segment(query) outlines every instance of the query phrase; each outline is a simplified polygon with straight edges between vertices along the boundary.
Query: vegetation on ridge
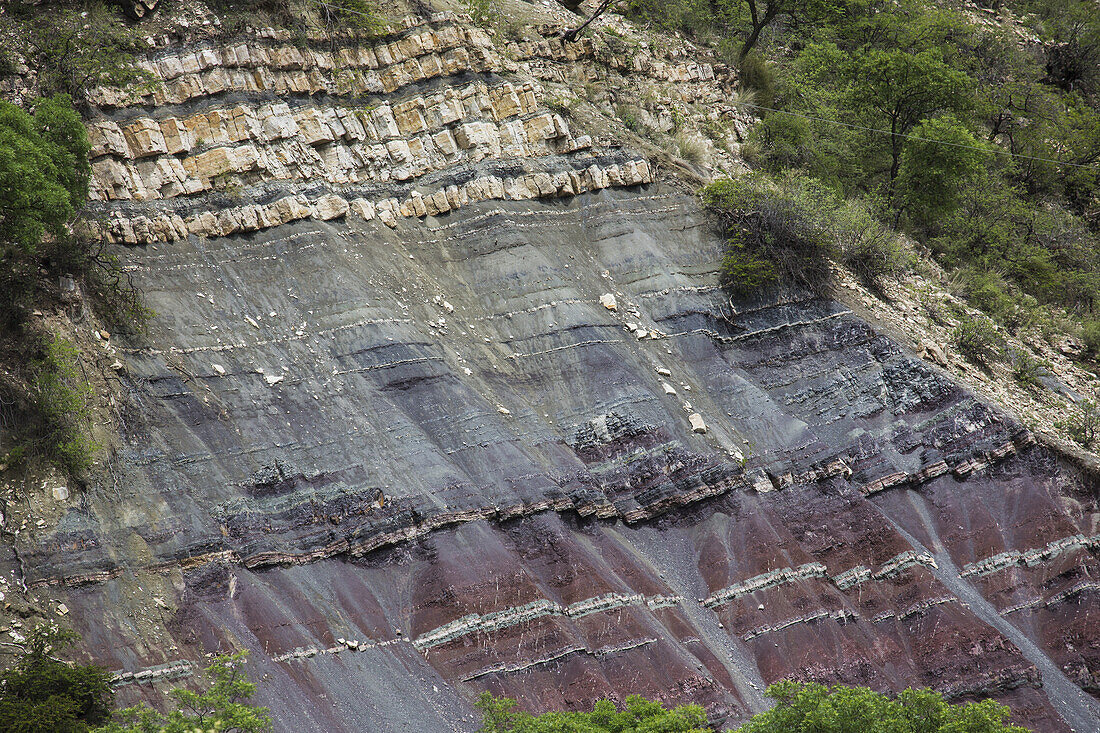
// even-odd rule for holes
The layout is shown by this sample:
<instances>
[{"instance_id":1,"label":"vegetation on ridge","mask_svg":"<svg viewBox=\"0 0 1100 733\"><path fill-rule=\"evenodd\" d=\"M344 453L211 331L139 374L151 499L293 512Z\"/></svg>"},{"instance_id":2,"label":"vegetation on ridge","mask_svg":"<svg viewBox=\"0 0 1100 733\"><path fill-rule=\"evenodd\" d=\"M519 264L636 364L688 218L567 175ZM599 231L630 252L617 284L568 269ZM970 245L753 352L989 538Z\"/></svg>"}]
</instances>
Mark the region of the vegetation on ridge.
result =
<instances>
[{"instance_id":1,"label":"vegetation on ridge","mask_svg":"<svg viewBox=\"0 0 1100 733\"><path fill-rule=\"evenodd\" d=\"M97 446L89 435L91 390L80 364L80 351L73 342L60 337L42 314L69 305L82 317L82 294L112 329L141 328L151 314L114 257L107 252L103 243L85 237L80 225L88 195L91 145L77 107L86 103L89 90L99 85L140 85L150 81L136 63L142 37L115 9L100 2L59 4L46 10L17 2L5 2L0 13L0 76L12 76L25 62L32 70L28 89L44 96L27 101L26 108L0 101L0 353L0 468L38 455L74 476L88 469Z\"/></svg>"},{"instance_id":2,"label":"vegetation on ridge","mask_svg":"<svg viewBox=\"0 0 1100 733\"><path fill-rule=\"evenodd\" d=\"M110 674L100 666L80 664L62 660L57 656L80 639L74 632L48 626L38 626L22 644L23 652L12 666L0 675L0 731L7 733L257 733L269 729L271 721L266 709L248 704L256 689L242 669L245 653L218 656L202 671L209 684L199 691L178 687L168 693L175 706L164 714L144 704L114 712L114 691L110 683Z\"/></svg>"},{"instance_id":3,"label":"vegetation on ridge","mask_svg":"<svg viewBox=\"0 0 1100 733\"><path fill-rule=\"evenodd\" d=\"M1100 168L1100 15L1089 0L1006 0L987 12L954 0L932 3L915 0L823 0L807 3L736 0L631 0L628 12L637 21L684 33L713 46L740 70L745 110L761 117L741 151L757 171L756 182L769 175L781 200L770 207L788 207L793 191L822 188L861 207L914 242L917 251L944 266L957 293L1010 332L1037 326L1051 340L1067 332L1084 342L1089 357L1100 351ZM729 266L753 276L743 281L746 290L773 279L767 269L791 270L734 231L725 275L736 291L739 279ZM760 198L743 197L721 211L742 221ZM727 198L721 181L703 194L711 206ZM835 255L836 245L818 248L821 255ZM769 214L758 206L750 211L760 220ZM980 349L986 359L1005 355Z\"/></svg>"},{"instance_id":4,"label":"vegetation on ridge","mask_svg":"<svg viewBox=\"0 0 1100 733\"><path fill-rule=\"evenodd\" d=\"M1025 729L1007 724L1010 709L991 700L954 706L945 702L940 694L928 689L906 690L895 696L880 694L865 687L825 686L820 684L783 681L770 686L765 693L776 701L773 708L757 715L737 730L742 733L1028 733ZM538 716L516 710L516 701L484 693L476 704L485 717L479 733L708 733L712 731L701 706L688 705L667 709L661 703L630 695L622 711L610 700L597 701L592 712L550 712Z\"/></svg>"}]
</instances>

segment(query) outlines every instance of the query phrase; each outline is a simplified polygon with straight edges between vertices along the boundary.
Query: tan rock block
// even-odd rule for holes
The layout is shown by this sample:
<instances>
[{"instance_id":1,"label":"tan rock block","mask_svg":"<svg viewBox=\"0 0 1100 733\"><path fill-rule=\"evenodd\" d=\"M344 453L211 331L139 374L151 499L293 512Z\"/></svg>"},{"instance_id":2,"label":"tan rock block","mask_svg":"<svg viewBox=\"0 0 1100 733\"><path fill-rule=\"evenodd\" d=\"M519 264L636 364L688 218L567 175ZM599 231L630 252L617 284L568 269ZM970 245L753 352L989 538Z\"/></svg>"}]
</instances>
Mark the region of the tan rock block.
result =
<instances>
[{"instance_id":1,"label":"tan rock block","mask_svg":"<svg viewBox=\"0 0 1100 733\"><path fill-rule=\"evenodd\" d=\"M182 162L190 177L208 179L234 171L236 167L236 162L230 150L224 147L218 147L196 155L187 157Z\"/></svg>"},{"instance_id":2,"label":"tan rock block","mask_svg":"<svg viewBox=\"0 0 1100 733\"><path fill-rule=\"evenodd\" d=\"M188 221L189 234L200 236L216 236L218 229L217 216L213 213L208 211L200 213Z\"/></svg>"},{"instance_id":3,"label":"tan rock block","mask_svg":"<svg viewBox=\"0 0 1100 733\"><path fill-rule=\"evenodd\" d=\"M400 134L406 136L418 133L426 129L427 125L422 110L424 104L422 99L416 99L393 106L393 114Z\"/></svg>"},{"instance_id":4,"label":"tan rock block","mask_svg":"<svg viewBox=\"0 0 1100 733\"><path fill-rule=\"evenodd\" d=\"M372 220L375 216L375 207L372 201L362 198L353 199L349 204L350 211L365 220Z\"/></svg>"},{"instance_id":5,"label":"tan rock block","mask_svg":"<svg viewBox=\"0 0 1100 733\"><path fill-rule=\"evenodd\" d=\"M90 157L94 158L107 154L113 154L132 159L133 154L130 150L122 131L115 122L104 122L89 126L89 140L91 144Z\"/></svg>"},{"instance_id":6,"label":"tan rock block","mask_svg":"<svg viewBox=\"0 0 1100 733\"><path fill-rule=\"evenodd\" d=\"M420 70L419 79L430 79L435 78L444 74L445 65L440 55L436 53L432 53L419 57L417 60Z\"/></svg>"},{"instance_id":7,"label":"tan rock block","mask_svg":"<svg viewBox=\"0 0 1100 733\"><path fill-rule=\"evenodd\" d=\"M528 119L523 123L527 139L532 143L543 142L547 140L555 138L558 134L553 115L549 114L544 114Z\"/></svg>"},{"instance_id":8,"label":"tan rock block","mask_svg":"<svg viewBox=\"0 0 1100 733\"><path fill-rule=\"evenodd\" d=\"M290 111L289 107L284 103L279 103L264 108L259 111L259 125L261 133L261 139L268 141L295 137L298 133L299 129L298 125Z\"/></svg>"},{"instance_id":9,"label":"tan rock block","mask_svg":"<svg viewBox=\"0 0 1100 733\"><path fill-rule=\"evenodd\" d=\"M150 118L141 118L121 129L134 158L138 158L167 153L164 138L159 125Z\"/></svg>"},{"instance_id":10,"label":"tan rock block","mask_svg":"<svg viewBox=\"0 0 1100 733\"><path fill-rule=\"evenodd\" d=\"M342 217L346 215L349 209L349 204L345 199L335 194L326 194L316 201L313 208L314 216L319 219L324 220L330 220Z\"/></svg>"},{"instance_id":11,"label":"tan rock block","mask_svg":"<svg viewBox=\"0 0 1100 733\"><path fill-rule=\"evenodd\" d=\"M269 50L269 62L272 66L282 70L301 70L304 66L304 59L301 52L298 48L291 46L281 46Z\"/></svg>"},{"instance_id":12,"label":"tan rock block","mask_svg":"<svg viewBox=\"0 0 1100 733\"><path fill-rule=\"evenodd\" d=\"M326 122L322 113L313 108L307 108L297 112L295 120L299 129L299 136L302 141L309 145L324 144L332 141L336 138Z\"/></svg>"},{"instance_id":13,"label":"tan rock block","mask_svg":"<svg viewBox=\"0 0 1100 733\"><path fill-rule=\"evenodd\" d=\"M134 198L131 190L133 186L128 167L111 158L104 158L91 163L92 177L105 200L128 200Z\"/></svg>"},{"instance_id":14,"label":"tan rock block","mask_svg":"<svg viewBox=\"0 0 1100 733\"><path fill-rule=\"evenodd\" d=\"M217 219L216 230L219 236L228 236L236 232L240 229L240 224L237 216L237 212L233 209L223 209L217 213Z\"/></svg>"},{"instance_id":15,"label":"tan rock block","mask_svg":"<svg viewBox=\"0 0 1100 733\"><path fill-rule=\"evenodd\" d=\"M412 155L407 142L403 140L394 140L384 144L393 162L399 165L412 162Z\"/></svg>"},{"instance_id":16,"label":"tan rock block","mask_svg":"<svg viewBox=\"0 0 1100 733\"><path fill-rule=\"evenodd\" d=\"M193 146L191 137L187 129L178 118L171 117L161 121L159 125L166 151L170 155L176 155L180 153L189 151Z\"/></svg>"},{"instance_id":17,"label":"tan rock block","mask_svg":"<svg viewBox=\"0 0 1100 733\"><path fill-rule=\"evenodd\" d=\"M380 220L389 227L393 228L397 227L396 213L398 208L394 199L387 199L382 201L378 202L376 209L377 215Z\"/></svg>"},{"instance_id":18,"label":"tan rock block","mask_svg":"<svg viewBox=\"0 0 1100 733\"><path fill-rule=\"evenodd\" d=\"M184 74L196 74L200 72L201 68L197 54L195 52L183 54L179 57L179 61L182 67Z\"/></svg>"},{"instance_id":19,"label":"tan rock block","mask_svg":"<svg viewBox=\"0 0 1100 733\"><path fill-rule=\"evenodd\" d=\"M344 138L350 141L359 141L367 139L367 133L359 117L348 110L341 108L336 111L345 130Z\"/></svg>"},{"instance_id":20,"label":"tan rock block","mask_svg":"<svg viewBox=\"0 0 1100 733\"><path fill-rule=\"evenodd\" d=\"M393 114L393 111L389 105L382 105L370 113L370 118L380 139L390 138L399 136L400 132Z\"/></svg>"},{"instance_id":21,"label":"tan rock block","mask_svg":"<svg viewBox=\"0 0 1100 733\"><path fill-rule=\"evenodd\" d=\"M445 192L448 207L452 209L458 208L468 203L468 198L464 193L464 189L460 189L457 185L453 184L446 187Z\"/></svg>"},{"instance_id":22,"label":"tan rock block","mask_svg":"<svg viewBox=\"0 0 1100 733\"><path fill-rule=\"evenodd\" d=\"M492 109L494 117L498 120L502 120L521 113L522 109L519 98L511 84L505 84L491 91Z\"/></svg>"},{"instance_id":23,"label":"tan rock block","mask_svg":"<svg viewBox=\"0 0 1100 733\"><path fill-rule=\"evenodd\" d=\"M499 144L500 136L496 126L486 122L472 122L458 126L454 131L456 142L461 149L468 149L478 146Z\"/></svg>"},{"instance_id":24,"label":"tan rock block","mask_svg":"<svg viewBox=\"0 0 1100 733\"><path fill-rule=\"evenodd\" d=\"M442 55L441 60L444 73L448 75L455 75L470 68L470 56L468 51L463 48L457 48L446 52Z\"/></svg>"},{"instance_id":25,"label":"tan rock block","mask_svg":"<svg viewBox=\"0 0 1100 733\"><path fill-rule=\"evenodd\" d=\"M432 139L439 151L446 157L452 157L458 153L458 145L452 133L447 129L432 136Z\"/></svg>"},{"instance_id":26,"label":"tan rock block","mask_svg":"<svg viewBox=\"0 0 1100 733\"><path fill-rule=\"evenodd\" d=\"M175 55L169 55L158 60L158 71L160 78L166 81L174 79L184 74L185 72L179 57Z\"/></svg>"}]
</instances>

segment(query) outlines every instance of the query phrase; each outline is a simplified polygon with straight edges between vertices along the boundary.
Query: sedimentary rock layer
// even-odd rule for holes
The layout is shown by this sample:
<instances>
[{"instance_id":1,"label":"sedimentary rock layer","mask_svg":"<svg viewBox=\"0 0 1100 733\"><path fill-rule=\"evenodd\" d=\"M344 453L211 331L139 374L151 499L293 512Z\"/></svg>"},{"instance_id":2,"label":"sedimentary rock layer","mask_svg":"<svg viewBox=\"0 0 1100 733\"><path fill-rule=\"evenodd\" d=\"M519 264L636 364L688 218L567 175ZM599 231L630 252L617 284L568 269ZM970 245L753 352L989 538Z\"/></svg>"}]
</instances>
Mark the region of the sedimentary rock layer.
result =
<instances>
[{"instance_id":1,"label":"sedimentary rock layer","mask_svg":"<svg viewBox=\"0 0 1100 733\"><path fill-rule=\"evenodd\" d=\"M149 64L167 81L148 106L104 90L94 128L97 203L127 268L158 313L149 335L120 345L119 394L124 445L105 480L68 505L56 526L15 539L25 582L65 601L93 657L113 668L123 698L149 697L192 674L209 651L244 648L279 730L474 730L470 700L482 689L512 695L532 709L573 708L632 693L704 705L716 723L735 724L764 706L763 685L785 677L898 688L929 685L957 699L991 695L1014 705L1020 720L1040 731L1087 730L1097 718L1100 662L1096 484L1035 442L1023 427L977 400L836 303L790 292L732 304L716 284L722 242L689 195L655 181L653 165L637 152L599 145L546 109L536 78L552 78L555 60L597 64L587 46L548 41L527 50L526 69L499 55L484 35L442 19L367 50L294 50L274 34L202 48L167 48ZM683 88L710 81L713 69L693 66ZM638 70L672 78L674 66L652 60ZM341 93L334 58L351 72Z\"/></svg>"}]
</instances>

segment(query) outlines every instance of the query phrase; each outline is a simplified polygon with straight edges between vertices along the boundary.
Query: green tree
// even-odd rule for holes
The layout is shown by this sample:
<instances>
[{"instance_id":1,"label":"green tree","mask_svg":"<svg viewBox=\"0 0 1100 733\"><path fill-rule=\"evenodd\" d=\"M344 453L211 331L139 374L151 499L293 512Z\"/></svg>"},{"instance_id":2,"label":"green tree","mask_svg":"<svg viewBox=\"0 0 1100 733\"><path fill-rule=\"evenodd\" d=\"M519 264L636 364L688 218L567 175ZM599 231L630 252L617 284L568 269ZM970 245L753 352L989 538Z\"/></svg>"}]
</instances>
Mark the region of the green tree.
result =
<instances>
[{"instance_id":1,"label":"green tree","mask_svg":"<svg viewBox=\"0 0 1100 733\"><path fill-rule=\"evenodd\" d=\"M35 101L33 116L15 105L0 101L0 322L18 320L17 308L30 292L41 257L65 248L72 242L70 226L86 200L89 171L88 157L89 143L85 129L67 97L59 96Z\"/></svg>"},{"instance_id":2,"label":"green tree","mask_svg":"<svg viewBox=\"0 0 1100 733\"><path fill-rule=\"evenodd\" d=\"M966 187L974 183L980 173L986 170L993 151L978 140L952 115L947 115L926 120L912 129L912 136L905 141L896 187L899 211L908 210L918 223L927 223L938 217L951 213L957 208Z\"/></svg>"},{"instance_id":3,"label":"green tree","mask_svg":"<svg viewBox=\"0 0 1100 733\"><path fill-rule=\"evenodd\" d=\"M611 700L601 700L596 703L592 712L551 712L536 716L516 709L516 702L508 698L497 698L484 692L475 705L485 716L479 733L710 733L703 708L688 704L667 710L662 704L636 695L627 698L625 707L620 711Z\"/></svg>"},{"instance_id":4,"label":"green tree","mask_svg":"<svg viewBox=\"0 0 1100 733\"><path fill-rule=\"evenodd\" d=\"M1010 709L991 700L957 706L946 703L940 694L930 690L906 690L893 698L863 687L827 686L784 681L770 686L766 693L777 702L774 708L758 715L739 729L739 733L1028 733L1025 729L1007 724Z\"/></svg>"},{"instance_id":5,"label":"green tree","mask_svg":"<svg viewBox=\"0 0 1100 733\"><path fill-rule=\"evenodd\" d=\"M54 655L69 646L79 638L74 632L41 626L35 629L27 639L25 652L12 668L0 675L0 730L12 733L85 733L90 727L108 721L113 703L113 693L108 672L98 666L73 664L56 659Z\"/></svg>"},{"instance_id":6,"label":"green tree","mask_svg":"<svg viewBox=\"0 0 1100 733\"><path fill-rule=\"evenodd\" d=\"M142 50L143 36L124 18L119 10L96 0L67 7L52 7L47 11L20 3L5 3L6 15L0 21L7 27L5 35L19 41L18 51L29 59L38 73L38 84L45 94L65 93L82 102L90 90L97 86L106 85L120 88L152 80L150 76L137 65L137 56Z\"/></svg>"},{"instance_id":7,"label":"green tree","mask_svg":"<svg viewBox=\"0 0 1100 733\"><path fill-rule=\"evenodd\" d=\"M851 68L853 78L848 101L870 127L889 131L889 155L888 180L891 191L900 169L906 138L925 118L949 111L961 116L969 112L973 105L972 81L965 73L945 63L939 50L930 50L913 53L898 49L885 50L873 49L858 56Z\"/></svg>"},{"instance_id":8,"label":"green tree","mask_svg":"<svg viewBox=\"0 0 1100 733\"><path fill-rule=\"evenodd\" d=\"M268 730L271 724L267 709L248 704L257 686L249 681L242 667L246 652L217 657L203 672L214 681L207 689L201 692L180 688L171 691L170 695L179 707L164 714L144 704L115 712L113 721L102 727L96 728L94 733L192 733L196 731L216 733L253 733Z\"/></svg>"}]
</instances>

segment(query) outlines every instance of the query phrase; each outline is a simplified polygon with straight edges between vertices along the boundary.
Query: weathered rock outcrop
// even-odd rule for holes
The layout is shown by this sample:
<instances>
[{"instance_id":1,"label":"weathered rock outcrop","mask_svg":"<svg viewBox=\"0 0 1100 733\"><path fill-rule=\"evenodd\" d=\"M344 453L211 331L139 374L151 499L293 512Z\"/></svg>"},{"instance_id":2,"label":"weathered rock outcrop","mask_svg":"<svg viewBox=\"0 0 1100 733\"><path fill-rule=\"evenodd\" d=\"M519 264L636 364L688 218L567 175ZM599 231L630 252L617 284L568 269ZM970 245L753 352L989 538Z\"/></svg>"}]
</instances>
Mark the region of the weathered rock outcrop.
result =
<instances>
[{"instance_id":1,"label":"weathered rock outcrop","mask_svg":"<svg viewBox=\"0 0 1100 733\"><path fill-rule=\"evenodd\" d=\"M20 576L32 590L65 602L93 657L117 670L123 697L149 696L193 672L208 651L244 648L280 730L473 730L470 700L480 689L509 694L533 709L575 707L632 693L705 705L716 722L736 723L764 706L763 685L786 676L886 688L932 686L957 699L994 695L1038 731L1095 730L1100 708L1100 516L1095 478L1075 472L1013 421L977 400L838 304L793 292L730 309L714 275L722 245L691 197L660 181L644 155L594 141L545 107L539 85L560 62L599 64L587 44L528 43L519 61L499 55L485 35L441 16L372 48L299 49L272 32L230 44L164 49L149 64L167 82L147 102L104 89L93 126L96 199L109 237L158 313L149 338L121 345L118 395L125 448L111 461L109 478L67 501L55 524L14 538ZM635 71L677 80L685 94L711 94L713 68L638 60Z\"/></svg>"}]
</instances>

